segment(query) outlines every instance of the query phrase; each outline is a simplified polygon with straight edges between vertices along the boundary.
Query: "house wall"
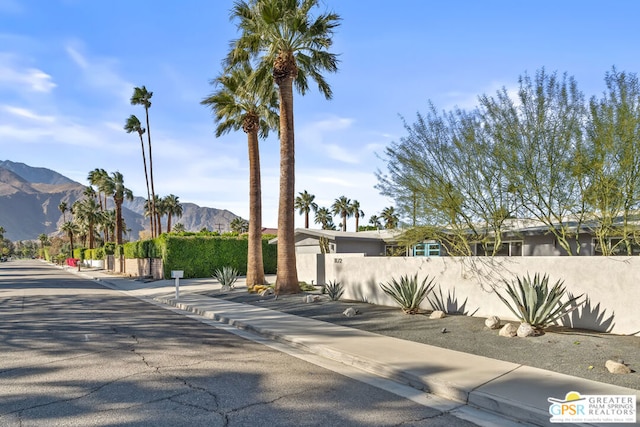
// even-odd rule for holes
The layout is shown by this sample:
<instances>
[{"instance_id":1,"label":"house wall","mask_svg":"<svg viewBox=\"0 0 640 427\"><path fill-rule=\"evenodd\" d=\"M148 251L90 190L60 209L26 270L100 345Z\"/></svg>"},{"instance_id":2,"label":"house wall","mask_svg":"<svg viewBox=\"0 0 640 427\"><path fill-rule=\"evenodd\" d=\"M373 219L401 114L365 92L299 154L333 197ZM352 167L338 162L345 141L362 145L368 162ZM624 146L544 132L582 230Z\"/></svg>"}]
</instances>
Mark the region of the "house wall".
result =
<instances>
[{"instance_id":1,"label":"house wall","mask_svg":"<svg viewBox=\"0 0 640 427\"><path fill-rule=\"evenodd\" d=\"M523 248L523 256L566 256L567 252L558 244L557 245L555 237L551 234L545 234L547 235L526 236L524 237ZM588 234L579 234L580 251L579 255L584 256L588 256L592 255L592 237ZM576 243L575 242L570 242L570 245L575 254ZM512 239L517 241L517 238Z\"/></svg>"},{"instance_id":2,"label":"house wall","mask_svg":"<svg viewBox=\"0 0 640 427\"><path fill-rule=\"evenodd\" d=\"M372 240L373 241L342 239L337 239L336 250L337 253L363 253L367 256L379 256L384 255L385 251L384 242Z\"/></svg>"},{"instance_id":3,"label":"house wall","mask_svg":"<svg viewBox=\"0 0 640 427\"><path fill-rule=\"evenodd\" d=\"M449 296L448 307L450 311L462 311L468 314L483 317L496 315L505 320L514 320L514 316L495 294L494 289L504 290L503 280L511 281L517 276L539 273L549 275L551 284L562 279L569 295L585 294L587 302L561 321L563 325L620 334L640 334L640 317L637 313L636 301L640 301L640 257L560 257L554 256L512 257L365 257L361 254L328 254L324 256L323 279L321 283L333 280L341 282L345 288L344 299L358 300L381 305L398 306L395 302L381 290L379 284L388 282L403 275L418 275L420 282L427 276L442 289L443 294ZM305 269L300 268L302 257L298 257L298 273L301 280L318 282L318 268L311 268L311 263L304 263ZM426 299L421 308L432 309Z\"/></svg>"}]
</instances>

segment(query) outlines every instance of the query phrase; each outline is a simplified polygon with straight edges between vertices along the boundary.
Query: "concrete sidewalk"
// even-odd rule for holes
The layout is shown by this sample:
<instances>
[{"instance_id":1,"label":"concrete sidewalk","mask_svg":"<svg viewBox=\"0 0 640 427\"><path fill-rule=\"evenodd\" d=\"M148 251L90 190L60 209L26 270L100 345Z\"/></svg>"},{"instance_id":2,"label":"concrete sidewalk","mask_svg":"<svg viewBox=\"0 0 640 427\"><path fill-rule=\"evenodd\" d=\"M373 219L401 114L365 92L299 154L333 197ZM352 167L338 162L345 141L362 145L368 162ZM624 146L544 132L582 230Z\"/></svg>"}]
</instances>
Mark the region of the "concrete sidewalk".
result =
<instances>
[{"instance_id":1,"label":"concrete sidewalk","mask_svg":"<svg viewBox=\"0 0 640 427\"><path fill-rule=\"evenodd\" d=\"M524 422L543 426L550 424L548 397L564 400L567 393L574 391L584 395L636 395L636 414L640 401L640 391L565 375L558 373L385 336L267 309L205 296L198 293L219 288L219 284L213 279L180 280L180 296L176 301L174 280L153 281L147 283L105 274L99 271L85 271L80 274L136 297L148 299L235 326L340 362L439 396L503 415ZM577 425L627 426L632 424L586 423Z\"/></svg>"}]
</instances>

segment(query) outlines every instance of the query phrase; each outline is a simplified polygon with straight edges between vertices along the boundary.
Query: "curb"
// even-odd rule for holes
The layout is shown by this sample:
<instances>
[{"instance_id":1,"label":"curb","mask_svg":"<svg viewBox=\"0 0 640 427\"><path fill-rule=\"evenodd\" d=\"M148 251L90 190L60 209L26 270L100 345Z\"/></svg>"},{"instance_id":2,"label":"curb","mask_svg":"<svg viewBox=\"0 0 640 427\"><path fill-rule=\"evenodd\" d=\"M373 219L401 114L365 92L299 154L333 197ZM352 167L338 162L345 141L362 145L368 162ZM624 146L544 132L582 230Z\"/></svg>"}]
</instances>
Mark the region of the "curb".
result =
<instances>
[{"instance_id":1,"label":"curb","mask_svg":"<svg viewBox=\"0 0 640 427\"><path fill-rule=\"evenodd\" d=\"M395 369L385 364L324 345L309 345L284 334L274 332L266 328L259 327L204 309L166 297L154 297L154 301L189 312L244 330L255 333L266 338L315 354L410 387L426 393L430 393L440 397L508 418L526 425L528 423L540 426L548 425L549 421L548 413L513 400L476 389L469 391L464 390L452 383L435 380L426 381L422 378L408 371Z\"/></svg>"}]
</instances>

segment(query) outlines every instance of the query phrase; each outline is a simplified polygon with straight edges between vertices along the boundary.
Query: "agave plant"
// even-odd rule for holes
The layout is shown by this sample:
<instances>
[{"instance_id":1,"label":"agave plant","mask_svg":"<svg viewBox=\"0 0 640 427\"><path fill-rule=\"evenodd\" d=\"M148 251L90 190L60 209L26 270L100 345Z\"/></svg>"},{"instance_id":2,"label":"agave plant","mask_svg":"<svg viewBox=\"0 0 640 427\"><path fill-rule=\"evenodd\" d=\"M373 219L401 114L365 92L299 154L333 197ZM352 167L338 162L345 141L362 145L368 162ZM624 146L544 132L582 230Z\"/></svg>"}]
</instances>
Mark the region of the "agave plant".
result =
<instances>
[{"instance_id":1,"label":"agave plant","mask_svg":"<svg viewBox=\"0 0 640 427\"><path fill-rule=\"evenodd\" d=\"M213 274L213 277L216 278L221 285L221 290L229 290L233 289L239 274L237 270L230 266L225 266L220 269L216 269Z\"/></svg>"},{"instance_id":2,"label":"agave plant","mask_svg":"<svg viewBox=\"0 0 640 427\"><path fill-rule=\"evenodd\" d=\"M415 314L419 312L419 307L422 302L435 285L432 280L427 283L428 275L418 287L418 282L417 273L412 278L407 275L402 276L398 282L395 278L385 285L381 283L380 286L384 292L393 298L401 307L404 313L409 314Z\"/></svg>"},{"instance_id":3,"label":"agave plant","mask_svg":"<svg viewBox=\"0 0 640 427\"><path fill-rule=\"evenodd\" d=\"M344 293L344 289L341 283L337 281L329 281L324 287L324 291L329 297L333 301L338 301Z\"/></svg>"},{"instance_id":4,"label":"agave plant","mask_svg":"<svg viewBox=\"0 0 640 427\"><path fill-rule=\"evenodd\" d=\"M505 280L507 296L511 299L513 305L496 290L496 294L501 300L521 322L527 323L537 330L542 330L568 313L578 308L580 304L573 304L585 294L574 297L563 303L560 301L566 291L562 281L557 281L549 290L549 277L545 274L542 278L536 273L532 281L529 275L511 282Z\"/></svg>"}]
</instances>

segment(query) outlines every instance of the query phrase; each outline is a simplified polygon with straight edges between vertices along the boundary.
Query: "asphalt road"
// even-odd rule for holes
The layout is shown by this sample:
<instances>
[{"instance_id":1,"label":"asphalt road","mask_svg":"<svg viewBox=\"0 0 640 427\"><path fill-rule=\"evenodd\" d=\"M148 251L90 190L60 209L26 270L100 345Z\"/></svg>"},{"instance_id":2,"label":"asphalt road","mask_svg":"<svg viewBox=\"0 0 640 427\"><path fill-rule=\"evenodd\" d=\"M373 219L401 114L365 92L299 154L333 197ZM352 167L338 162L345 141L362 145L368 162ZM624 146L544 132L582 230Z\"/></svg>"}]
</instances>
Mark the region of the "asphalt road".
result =
<instances>
[{"instance_id":1,"label":"asphalt road","mask_svg":"<svg viewBox=\"0 0 640 427\"><path fill-rule=\"evenodd\" d=\"M94 282L34 260L0 263L0 426L380 426L476 426L449 413L422 405L388 392L185 316L105 288Z\"/></svg>"}]
</instances>

